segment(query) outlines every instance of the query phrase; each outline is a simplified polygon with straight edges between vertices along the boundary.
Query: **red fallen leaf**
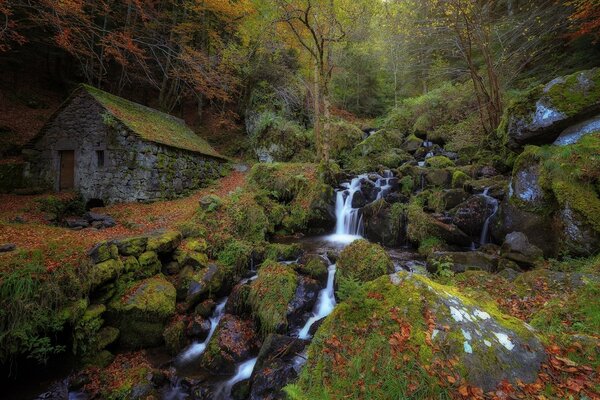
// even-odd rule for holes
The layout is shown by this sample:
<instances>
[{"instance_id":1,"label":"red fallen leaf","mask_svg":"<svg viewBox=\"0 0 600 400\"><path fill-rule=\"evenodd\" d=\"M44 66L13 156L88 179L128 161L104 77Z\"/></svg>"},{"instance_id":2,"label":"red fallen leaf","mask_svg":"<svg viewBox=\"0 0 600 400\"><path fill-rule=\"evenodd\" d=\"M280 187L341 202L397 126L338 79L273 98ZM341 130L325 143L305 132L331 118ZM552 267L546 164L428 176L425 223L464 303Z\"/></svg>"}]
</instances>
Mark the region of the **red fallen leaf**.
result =
<instances>
[{"instance_id":1,"label":"red fallen leaf","mask_svg":"<svg viewBox=\"0 0 600 400\"><path fill-rule=\"evenodd\" d=\"M581 384L575 380L570 378L568 378L566 383L566 387L570 390L574 392L579 393L584 388L582 384Z\"/></svg>"},{"instance_id":2,"label":"red fallen leaf","mask_svg":"<svg viewBox=\"0 0 600 400\"><path fill-rule=\"evenodd\" d=\"M470 387L470 392L472 396L481 397L483 397L484 392L482 391L484 390L478 387Z\"/></svg>"},{"instance_id":3,"label":"red fallen leaf","mask_svg":"<svg viewBox=\"0 0 600 400\"><path fill-rule=\"evenodd\" d=\"M458 389L458 393L465 398L469 396L469 388L465 385L461 385Z\"/></svg>"},{"instance_id":4,"label":"red fallen leaf","mask_svg":"<svg viewBox=\"0 0 600 400\"><path fill-rule=\"evenodd\" d=\"M451 375L447 375L446 378L449 383L452 384L456 383L456 379L455 377Z\"/></svg>"}]
</instances>

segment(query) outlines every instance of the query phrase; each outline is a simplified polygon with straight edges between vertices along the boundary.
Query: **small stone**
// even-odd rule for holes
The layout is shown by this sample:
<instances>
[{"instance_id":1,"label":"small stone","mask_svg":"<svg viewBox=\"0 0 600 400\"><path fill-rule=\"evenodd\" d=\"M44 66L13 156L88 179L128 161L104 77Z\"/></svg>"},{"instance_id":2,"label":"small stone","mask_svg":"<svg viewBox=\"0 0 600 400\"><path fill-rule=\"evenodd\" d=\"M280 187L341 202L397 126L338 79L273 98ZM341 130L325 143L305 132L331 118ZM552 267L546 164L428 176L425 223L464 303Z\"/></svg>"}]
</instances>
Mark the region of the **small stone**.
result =
<instances>
[{"instance_id":1,"label":"small stone","mask_svg":"<svg viewBox=\"0 0 600 400\"><path fill-rule=\"evenodd\" d=\"M8 244L4 244L0 245L0 253L8 252L13 251L17 248L16 244L10 243L6 243Z\"/></svg>"}]
</instances>

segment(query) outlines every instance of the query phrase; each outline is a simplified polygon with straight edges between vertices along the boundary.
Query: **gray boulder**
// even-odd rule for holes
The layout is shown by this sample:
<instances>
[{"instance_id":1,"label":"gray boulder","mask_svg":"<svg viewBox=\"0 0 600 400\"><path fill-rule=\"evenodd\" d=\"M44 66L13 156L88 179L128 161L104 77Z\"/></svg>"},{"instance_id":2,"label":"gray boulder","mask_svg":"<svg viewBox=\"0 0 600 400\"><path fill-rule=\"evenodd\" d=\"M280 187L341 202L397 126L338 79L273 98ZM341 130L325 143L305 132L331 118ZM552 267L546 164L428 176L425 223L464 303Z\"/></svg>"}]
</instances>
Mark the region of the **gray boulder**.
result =
<instances>
[{"instance_id":1,"label":"gray boulder","mask_svg":"<svg viewBox=\"0 0 600 400\"><path fill-rule=\"evenodd\" d=\"M512 232L506 236L501 248L501 256L513 261L522 266L527 267L533 267L537 261L543 259L543 251L538 247L530 243L527 236L521 232Z\"/></svg>"}]
</instances>

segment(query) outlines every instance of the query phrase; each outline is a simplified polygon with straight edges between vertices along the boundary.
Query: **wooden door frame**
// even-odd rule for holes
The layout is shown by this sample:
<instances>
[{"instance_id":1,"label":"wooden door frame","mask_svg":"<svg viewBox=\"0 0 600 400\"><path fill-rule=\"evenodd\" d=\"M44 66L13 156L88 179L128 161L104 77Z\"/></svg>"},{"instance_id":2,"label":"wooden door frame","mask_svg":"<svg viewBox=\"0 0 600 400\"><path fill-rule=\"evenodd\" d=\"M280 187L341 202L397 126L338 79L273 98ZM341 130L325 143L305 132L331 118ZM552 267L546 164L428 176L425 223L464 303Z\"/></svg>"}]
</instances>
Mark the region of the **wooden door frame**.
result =
<instances>
[{"instance_id":1,"label":"wooden door frame","mask_svg":"<svg viewBox=\"0 0 600 400\"><path fill-rule=\"evenodd\" d=\"M76 174L76 153L75 149L69 148L64 148L59 150L58 151L58 169L57 167L58 172L58 176L56 188L58 193L64 190L61 188L62 170L62 160L64 152L73 152L73 184L71 189L64 189L67 190L75 190Z\"/></svg>"}]
</instances>

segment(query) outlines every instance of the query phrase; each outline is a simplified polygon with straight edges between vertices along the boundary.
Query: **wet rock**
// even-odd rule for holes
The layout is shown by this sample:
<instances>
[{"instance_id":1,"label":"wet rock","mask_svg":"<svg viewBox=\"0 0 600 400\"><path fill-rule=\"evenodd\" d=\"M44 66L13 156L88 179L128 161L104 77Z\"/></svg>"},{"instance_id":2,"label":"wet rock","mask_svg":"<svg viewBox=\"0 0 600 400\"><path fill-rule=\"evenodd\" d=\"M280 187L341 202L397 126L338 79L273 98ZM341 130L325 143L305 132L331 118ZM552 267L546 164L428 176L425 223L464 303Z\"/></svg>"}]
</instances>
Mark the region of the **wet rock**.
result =
<instances>
[{"instance_id":1,"label":"wet rock","mask_svg":"<svg viewBox=\"0 0 600 400\"><path fill-rule=\"evenodd\" d=\"M526 207L530 209L541 208L545 207L550 200L540 185L540 166L536 163L527 163L516 171L513 177L511 189L514 198L519 200Z\"/></svg>"},{"instance_id":2,"label":"wet rock","mask_svg":"<svg viewBox=\"0 0 600 400\"><path fill-rule=\"evenodd\" d=\"M336 221L335 212L335 190L330 185L320 185L317 189L317 195L312 200L308 208L308 215L307 224L310 233L317 234L331 231L335 225Z\"/></svg>"},{"instance_id":3,"label":"wet rock","mask_svg":"<svg viewBox=\"0 0 600 400\"><path fill-rule=\"evenodd\" d=\"M254 400L283 399L287 398L282 390L287 384L291 383L297 378L299 370L298 361L299 356L303 351L308 342L304 340L281 335L272 334L268 336L260 351L251 379L252 384L251 389L250 399Z\"/></svg>"},{"instance_id":4,"label":"wet rock","mask_svg":"<svg viewBox=\"0 0 600 400\"><path fill-rule=\"evenodd\" d=\"M298 276L298 284L293 298L288 304L287 312L288 328L291 332L300 329L306 321L316 302L321 288L318 282L314 279L303 276Z\"/></svg>"},{"instance_id":5,"label":"wet rock","mask_svg":"<svg viewBox=\"0 0 600 400\"><path fill-rule=\"evenodd\" d=\"M529 267L533 267L535 263L543 259L543 251L536 246L530 243L526 235L521 232L512 232L506 236L501 248L501 255L506 258L513 261L522 266Z\"/></svg>"},{"instance_id":6,"label":"wet rock","mask_svg":"<svg viewBox=\"0 0 600 400\"><path fill-rule=\"evenodd\" d=\"M472 270L481 270L489 272L495 272L498 264L498 257L477 251L470 251L466 252L435 252L429 256L427 260L428 264L427 268L429 272L433 273L437 272L437 266L447 262L451 263L451 268L453 272L459 273Z\"/></svg>"},{"instance_id":7,"label":"wet rock","mask_svg":"<svg viewBox=\"0 0 600 400\"><path fill-rule=\"evenodd\" d=\"M450 212L454 224L464 232L473 237L479 237L486 220L494 211L494 206L484 196L476 195L472 196L452 210Z\"/></svg>"},{"instance_id":8,"label":"wet rock","mask_svg":"<svg viewBox=\"0 0 600 400\"><path fill-rule=\"evenodd\" d=\"M17 248L16 244L12 243L8 243L0 245L0 253L10 252L13 251Z\"/></svg>"},{"instance_id":9,"label":"wet rock","mask_svg":"<svg viewBox=\"0 0 600 400\"><path fill-rule=\"evenodd\" d=\"M390 247L395 247L404 241L404 235L405 231L406 219L404 215L393 215L391 205L384 200L381 199L366 206L362 211L365 237L371 241Z\"/></svg>"},{"instance_id":10,"label":"wet rock","mask_svg":"<svg viewBox=\"0 0 600 400\"><path fill-rule=\"evenodd\" d=\"M210 264L209 266L197 272L186 273L185 280L187 284L183 283L182 289L187 286L186 302L189 307L193 307L200 302L204 300L210 295L219 295L228 291L232 285L233 271L230 267L214 264Z\"/></svg>"},{"instance_id":11,"label":"wet rock","mask_svg":"<svg viewBox=\"0 0 600 400\"><path fill-rule=\"evenodd\" d=\"M210 330L211 326L210 320L199 315L195 315L190 318L186 331L187 336L195 339L201 341L205 340Z\"/></svg>"},{"instance_id":12,"label":"wet rock","mask_svg":"<svg viewBox=\"0 0 600 400\"><path fill-rule=\"evenodd\" d=\"M405 141L402 145L401 148L405 151L409 153L414 153L422 147L423 141L423 140L413 135L410 135Z\"/></svg>"},{"instance_id":13,"label":"wet rock","mask_svg":"<svg viewBox=\"0 0 600 400\"><path fill-rule=\"evenodd\" d=\"M228 297L227 302L225 308L225 313L234 315L243 316L249 316L252 310L250 305L248 302L248 297L250 290L250 286L246 283L240 283L235 286Z\"/></svg>"},{"instance_id":14,"label":"wet rock","mask_svg":"<svg viewBox=\"0 0 600 400\"><path fill-rule=\"evenodd\" d=\"M356 191L353 195L351 204L352 208L361 208L365 206L367 202L364 196L361 191Z\"/></svg>"},{"instance_id":15,"label":"wet rock","mask_svg":"<svg viewBox=\"0 0 600 400\"><path fill-rule=\"evenodd\" d=\"M176 319L169 324L164 330L163 335L165 346L168 352L173 356L177 355L183 350L187 343L186 334L185 336L186 327L184 321L179 319Z\"/></svg>"},{"instance_id":16,"label":"wet rock","mask_svg":"<svg viewBox=\"0 0 600 400\"><path fill-rule=\"evenodd\" d=\"M261 343L257 334L257 328L252 320L244 320L236 316L225 314L220 321L216 330L200 363L201 367L211 374L216 375L231 374L235 372L235 364L246 360L258 352Z\"/></svg>"},{"instance_id":17,"label":"wet rock","mask_svg":"<svg viewBox=\"0 0 600 400\"><path fill-rule=\"evenodd\" d=\"M203 316L201 317L207 318L211 316L214 308L215 308L216 304L214 300L212 299L207 299L196 306L194 311L196 315Z\"/></svg>"}]
</instances>

